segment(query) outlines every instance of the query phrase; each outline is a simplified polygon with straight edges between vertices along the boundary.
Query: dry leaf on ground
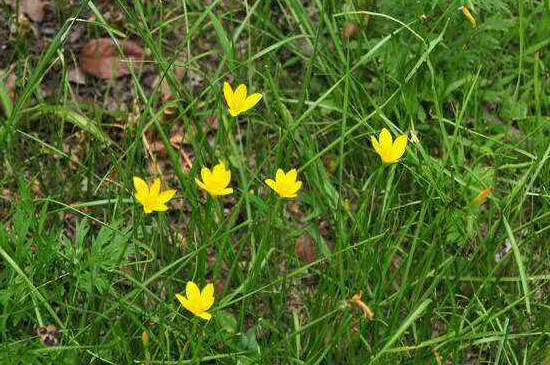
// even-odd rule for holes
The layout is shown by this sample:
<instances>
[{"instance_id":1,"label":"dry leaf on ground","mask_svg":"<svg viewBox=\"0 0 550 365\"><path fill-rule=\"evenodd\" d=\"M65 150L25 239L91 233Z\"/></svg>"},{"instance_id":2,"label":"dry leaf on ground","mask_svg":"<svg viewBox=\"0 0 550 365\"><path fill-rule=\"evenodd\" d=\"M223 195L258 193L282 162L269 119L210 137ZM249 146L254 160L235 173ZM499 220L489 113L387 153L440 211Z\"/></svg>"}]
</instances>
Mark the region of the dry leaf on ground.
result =
<instances>
[{"instance_id":1,"label":"dry leaf on ground","mask_svg":"<svg viewBox=\"0 0 550 365\"><path fill-rule=\"evenodd\" d=\"M87 73L103 79L110 79L124 76L130 74L129 65L129 61L142 60L144 53L142 48L134 42L130 41L117 41L125 57L121 56L118 46L111 38L99 38L91 41L85 44L81 51L80 58L80 65L83 71Z\"/></svg>"},{"instance_id":2,"label":"dry leaf on ground","mask_svg":"<svg viewBox=\"0 0 550 365\"><path fill-rule=\"evenodd\" d=\"M316 261L317 255L315 244L312 237L309 235L305 234L299 237L297 241L295 249L297 255L301 261L310 264Z\"/></svg>"},{"instance_id":3,"label":"dry leaf on ground","mask_svg":"<svg viewBox=\"0 0 550 365\"><path fill-rule=\"evenodd\" d=\"M80 67L73 67L75 68L71 68L68 72L68 80L73 83L81 85L85 85L86 83L86 78L84 73L81 69Z\"/></svg>"},{"instance_id":4,"label":"dry leaf on ground","mask_svg":"<svg viewBox=\"0 0 550 365\"><path fill-rule=\"evenodd\" d=\"M33 22L40 22L43 20L45 13L45 7L46 3L42 0L11 0L11 4L13 9L17 9L17 2L19 2L19 6L18 10L19 14L24 14L28 16Z\"/></svg>"}]
</instances>

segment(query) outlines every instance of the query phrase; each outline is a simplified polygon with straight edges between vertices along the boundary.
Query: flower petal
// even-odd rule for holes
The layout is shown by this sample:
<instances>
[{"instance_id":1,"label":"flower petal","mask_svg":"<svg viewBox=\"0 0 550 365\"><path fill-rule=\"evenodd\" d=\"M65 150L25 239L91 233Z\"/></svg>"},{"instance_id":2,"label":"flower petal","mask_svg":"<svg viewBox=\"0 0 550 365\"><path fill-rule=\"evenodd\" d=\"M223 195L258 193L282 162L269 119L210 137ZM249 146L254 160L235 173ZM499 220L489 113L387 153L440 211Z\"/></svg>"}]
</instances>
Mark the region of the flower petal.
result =
<instances>
[{"instance_id":1,"label":"flower petal","mask_svg":"<svg viewBox=\"0 0 550 365\"><path fill-rule=\"evenodd\" d=\"M241 112L237 109L230 109L228 110L230 114L230 115L234 117L238 116Z\"/></svg>"},{"instance_id":2,"label":"flower petal","mask_svg":"<svg viewBox=\"0 0 550 365\"><path fill-rule=\"evenodd\" d=\"M178 293L177 295L176 293L176 297L182 306L184 308L194 314L197 315L198 309L189 299Z\"/></svg>"},{"instance_id":3,"label":"flower petal","mask_svg":"<svg viewBox=\"0 0 550 365\"><path fill-rule=\"evenodd\" d=\"M293 194L295 194L301 189L302 185L302 181L297 181L295 185L293 190L294 190Z\"/></svg>"},{"instance_id":4,"label":"flower petal","mask_svg":"<svg viewBox=\"0 0 550 365\"><path fill-rule=\"evenodd\" d=\"M216 165L215 165L212 171L213 174L221 174L225 172L226 170L225 164L224 162L220 162Z\"/></svg>"},{"instance_id":5,"label":"flower petal","mask_svg":"<svg viewBox=\"0 0 550 365\"><path fill-rule=\"evenodd\" d=\"M383 162L383 163L388 164L392 164L398 162L398 160L394 159L390 150L388 153L381 154L380 156Z\"/></svg>"},{"instance_id":6,"label":"flower petal","mask_svg":"<svg viewBox=\"0 0 550 365\"><path fill-rule=\"evenodd\" d=\"M172 199L176 193L176 190L174 189L170 189L160 193L158 198L160 203L164 204Z\"/></svg>"},{"instance_id":7,"label":"flower petal","mask_svg":"<svg viewBox=\"0 0 550 365\"><path fill-rule=\"evenodd\" d=\"M232 194L234 190L231 188L226 188L221 190L217 192L216 191L216 195L222 196Z\"/></svg>"},{"instance_id":8,"label":"flower petal","mask_svg":"<svg viewBox=\"0 0 550 365\"><path fill-rule=\"evenodd\" d=\"M222 183L222 185L227 186L228 186L231 180L231 172L228 170L227 169L224 173Z\"/></svg>"},{"instance_id":9,"label":"flower petal","mask_svg":"<svg viewBox=\"0 0 550 365\"><path fill-rule=\"evenodd\" d=\"M212 315L210 313L206 312L202 312L200 313L196 313L196 315L206 320L210 320L212 317Z\"/></svg>"},{"instance_id":10,"label":"flower petal","mask_svg":"<svg viewBox=\"0 0 550 365\"><path fill-rule=\"evenodd\" d=\"M156 178L153 183L149 191L149 192L151 196L156 198L160 194L161 182L160 178Z\"/></svg>"},{"instance_id":11,"label":"flower petal","mask_svg":"<svg viewBox=\"0 0 550 365\"><path fill-rule=\"evenodd\" d=\"M186 295L187 299L191 302L193 302L199 298L200 298L200 290L198 286L194 282L190 281L186 283Z\"/></svg>"},{"instance_id":12,"label":"flower petal","mask_svg":"<svg viewBox=\"0 0 550 365\"><path fill-rule=\"evenodd\" d=\"M183 307L184 305L184 307L188 305L188 300L182 294L176 293L175 295L178 300Z\"/></svg>"},{"instance_id":13,"label":"flower petal","mask_svg":"<svg viewBox=\"0 0 550 365\"><path fill-rule=\"evenodd\" d=\"M380 134L379 138L379 142L380 150L382 151L391 149L392 145L392 137L390 132L385 128L383 128Z\"/></svg>"},{"instance_id":14,"label":"flower petal","mask_svg":"<svg viewBox=\"0 0 550 365\"><path fill-rule=\"evenodd\" d=\"M168 208L164 203L160 203L158 204L153 206L150 208L154 211L163 212L168 210Z\"/></svg>"},{"instance_id":15,"label":"flower petal","mask_svg":"<svg viewBox=\"0 0 550 365\"><path fill-rule=\"evenodd\" d=\"M201 175L203 183L205 184L209 181L212 174L212 173L209 168L203 167L201 170Z\"/></svg>"},{"instance_id":16,"label":"flower petal","mask_svg":"<svg viewBox=\"0 0 550 365\"><path fill-rule=\"evenodd\" d=\"M212 283L209 283L202 289L201 294L201 298L206 299L204 298L209 298L214 296L214 287Z\"/></svg>"},{"instance_id":17,"label":"flower petal","mask_svg":"<svg viewBox=\"0 0 550 365\"><path fill-rule=\"evenodd\" d=\"M142 179L136 176L134 176L133 179L134 186L137 193L140 194L140 195L145 193L146 195L149 191L149 189L147 183Z\"/></svg>"},{"instance_id":18,"label":"flower petal","mask_svg":"<svg viewBox=\"0 0 550 365\"><path fill-rule=\"evenodd\" d=\"M217 178L220 185L220 187L226 187L229 185L231 178L231 171L229 170L224 170L219 172Z\"/></svg>"},{"instance_id":19,"label":"flower petal","mask_svg":"<svg viewBox=\"0 0 550 365\"><path fill-rule=\"evenodd\" d=\"M297 177L297 170L295 169L291 169L290 171L286 173L286 177L287 181L291 182L295 182Z\"/></svg>"},{"instance_id":20,"label":"flower petal","mask_svg":"<svg viewBox=\"0 0 550 365\"><path fill-rule=\"evenodd\" d=\"M376 153L380 154L381 152L380 146L377 139L373 136L371 136L371 142L374 149Z\"/></svg>"},{"instance_id":21,"label":"flower petal","mask_svg":"<svg viewBox=\"0 0 550 365\"><path fill-rule=\"evenodd\" d=\"M270 179L266 179L265 182L271 189L276 190L276 182L274 180Z\"/></svg>"},{"instance_id":22,"label":"flower petal","mask_svg":"<svg viewBox=\"0 0 550 365\"><path fill-rule=\"evenodd\" d=\"M206 190L207 190L206 185L198 179L196 177L195 180L196 183L201 189Z\"/></svg>"},{"instance_id":23,"label":"flower petal","mask_svg":"<svg viewBox=\"0 0 550 365\"><path fill-rule=\"evenodd\" d=\"M245 102L247 95L247 89L246 85L242 84L240 84L237 88L234 93L235 105L234 109L241 109Z\"/></svg>"},{"instance_id":24,"label":"flower petal","mask_svg":"<svg viewBox=\"0 0 550 365\"><path fill-rule=\"evenodd\" d=\"M144 206L146 202L145 195L145 194L136 193L134 196L137 201L142 205Z\"/></svg>"},{"instance_id":25,"label":"flower petal","mask_svg":"<svg viewBox=\"0 0 550 365\"><path fill-rule=\"evenodd\" d=\"M396 161L400 159L403 155L405 151L407 144L407 135L402 135L398 137L397 137L393 144L391 156Z\"/></svg>"},{"instance_id":26,"label":"flower petal","mask_svg":"<svg viewBox=\"0 0 550 365\"><path fill-rule=\"evenodd\" d=\"M256 93L247 97L242 107L242 110L245 111L250 109L254 107L262 98L262 94L258 93Z\"/></svg>"},{"instance_id":27,"label":"flower petal","mask_svg":"<svg viewBox=\"0 0 550 365\"><path fill-rule=\"evenodd\" d=\"M206 311L207 310L213 305L215 299L214 296L214 288L213 284L210 283L205 286L201 292L201 308Z\"/></svg>"},{"instance_id":28,"label":"flower petal","mask_svg":"<svg viewBox=\"0 0 550 365\"><path fill-rule=\"evenodd\" d=\"M234 108L234 94L232 89L228 82L224 82L223 89L224 97L229 108L230 109Z\"/></svg>"},{"instance_id":29,"label":"flower petal","mask_svg":"<svg viewBox=\"0 0 550 365\"><path fill-rule=\"evenodd\" d=\"M284 180L286 176L286 175L282 169L278 169L276 172L275 182L280 182Z\"/></svg>"}]
</instances>

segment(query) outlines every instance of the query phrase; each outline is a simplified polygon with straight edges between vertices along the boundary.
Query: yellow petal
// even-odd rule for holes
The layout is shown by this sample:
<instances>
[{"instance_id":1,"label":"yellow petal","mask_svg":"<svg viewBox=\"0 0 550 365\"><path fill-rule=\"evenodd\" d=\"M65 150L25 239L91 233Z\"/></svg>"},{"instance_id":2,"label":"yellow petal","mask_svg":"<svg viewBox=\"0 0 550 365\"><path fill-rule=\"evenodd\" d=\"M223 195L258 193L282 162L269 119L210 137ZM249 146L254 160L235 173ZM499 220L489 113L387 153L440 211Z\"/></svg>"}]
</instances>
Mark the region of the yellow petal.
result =
<instances>
[{"instance_id":1,"label":"yellow petal","mask_svg":"<svg viewBox=\"0 0 550 365\"><path fill-rule=\"evenodd\" d=\"M219 172L218 176L220 187L225 187L229 185L231 178L231 173L229 170L225 170Z\"/></svg>"},{"instance_id":2,"label":"yellow petal","mask_svg":"<svg viewBox=\"0 0 550 365\"><path fill-rule=\"evenodd\" d=\"M284 180L286 176L286 175L282 169L278 169L276 172L275 182L280 182Z\"/></svg>"},{"instance_id":3,"label":"yellow petal","mask_svg":"<svg viewBox=\"0 0 550 365\"><path fill-rule=\"evenodd\" d=\"M402 135L398 137L397 137L393 144L393 146L391 156L395 161L399 160L403 155L405 151L407 144L407 137L406 135Z\"/></svg>"},{"instance_id":4,"label":"yellow petal","mask_svg":"<svg viewBox=\"0 0 550 365\"><path fill-rule=\"evenodd\" d=\"M215 174L221 174L225 172L226 170L225 163L221 162L214 166L212 173Z\"/></svg>"},{"instance_id":5,"label":"yellow petal","mask_svg":"<svg viewBox=\"0 0 550 365\"><path fill-rule=\"evenodd\" d=\"M286 173L286 175L287 181L292 182L296 181L297 175L297 170L295 169L291 169L290 171Z\"/></svg>"},{"instance_id":6,"label":"yellow petal","mask_svg":"<svg viewBox=\"0 0 550 365\"><path fill-rule=\"evenodd\" d=\"M297 181L294 187L294 191L293 194L297 193L301 188L302 186L302 181Z\"/></svg>"},{"instance_id":7,"label":"yellow petal","mask_svg":"<svg viewBox=\"0 0 550 365\"><path fill-rule=\"evenodd\" d=\"M392 145L392 137L390 132L385 128L383 128L380 134L379 139L379 145L382 152L386 150L387 150L391 149Z\"/></svg>"},{"instance_id":8,"label":"yellow petal","mask_svg":"<svg viewBox=\"0 0 550 365\"><path fill-rule=\"evenodd\" d=\"M210 283L206 285L201 292L201 298L204 298L202 299L213 297L214 293L214 287L212 283Z\"/></svg>"},{"instance_id":9,"label":"yellow petal","mask_svg":"<svg viewBox=\"0 0 550 365\"><path fill-rule=\"evenodd\" d=\"M392 163L396 163L397 161L398 160L394 159L391 153L391 151L387 152L389 153L384 153L380 155L380 159L381 158L383 163L392 164Z\"/></svg>"},{"instance_id":10,"label":"yellow petal","mask_svg":"<svg viewBox=\"0 0 550 365\"><path fill-rule=\"evenodd\" d=\"M206 184L209 179L210 181L211 174L212 174L209 168L204 167L201 169L201 173L202 181Z\"/></svg>"},{"instance_id":11,"label":"yellow petal","mask_svg":"<svg viewBox=\"0 0 550 365\"><path fill-rule=\"evenodd\" d=\"M297 196L293 190L294 189L290 189L287 187L286 187L279 189L277 192L280 197L285 198L294 198Z\"/></svg>"},{"instance_id":12,"label":"yellow petal","mask_svg":"<svg viewBox=\"0 0 550 365\"><path fill-rule=\"evenodd\" d=\"M159 195L161 186L161 182L160 178L156 178L154 181L154 182L149 191L152 196L156 197Z\"/></svg>"},{"instance_id":13,"label":"yellow petal","mask_svg":"<svg viewBox=\"0 0 550 365\"><path fill-rule=\"evenodd\" d=\"M178 300L179 301L181 305L185 307L185 306L189 304L188 303L187 299L182 295L178 293L175 295Z\"/></svg>"},{"instance_id":14,"label":"yellow petal","mask_svg":"<svg viewBox=\"0 0 550 365\"><path fill-rule=\"evenodd\" d=\"M197 314L197 307L187 298L180 294L176 294L176 297L182 306L184 308L194 314Z\"/></svg>"},{"instance_id":15,"label":"yellow petal","mask_svg":"<svg viewBox=\"0 0 550 365\"><path fill-rule=\"evenodd\" d=\"M153 212L153 211L152 207L151 207L147 205L143 205L144 209L144 213L149 214Z\"/></svg>"},{"instance_id":16,"label":"yellow petal","mask_svg":"<svg viewBox=\"0 0 550 365\"><path fill-rule=\"evenodd\" d=\"M133 177L133 181L135 189L138 194L143 194L143 193L147 194L149 191L149 189L147 183L142 179L138 177Z\"/></svg>"},{"instance_id":17,"label":"yellow petal","mask_svg":"<svg viewBox=\"0 0 550 365\"><path fill-rule=\"evenodd\" d=\"M266 179L265 182L271 189L276 190L276 182L274 180L270 179Z\"/></svg>"},{"instance_id":18,"label":"yellow petal","mask_svg":"<svg viewBox=\"0 0 550 365\"><path fill-rule=\"evenodd\" d=\"M235 105L234 109L241 109L246 99L247 93L247 89L246 85L242 84L237 87L237 88L234 93Z\"/></svg>"},{"instance_id":19,"label":"yellow petal","mask_svg":"<svg viewBox=\"0 0 550 365\"><path fill-rule=\"evenodd\" d=\"M226 188L224 189L223 189L217 192L216 195L222 196L231 194L233 193L233 189L231 188Z\"/></svg>"},{"instance_id":20,"label":"yellow petal","mask_svg":"<svg viewBox=\"0 0 550 365\"><path fill-rule=\"evenodd\" d=\"M136 193L134 196L138 202L142 205L145 205L146 201L145 197L146 195L147 194Z\"/></svg>"},{"instance_id":21,"label":"yellow petal","mask_svg":"<svg viewBox=\"0 0 550 365\"><path fill-rule=\"evenodd\" d=\"M187 299L191 302L193 302L197 299L200 298L200 289L194 282L190 281L186 283L186 295Z\"/></svg>"},{"instance_id":22,"label":"yellow petal","mask_svg":"<svg viewBox=\"0 0 550 365\"><path fill-rule=\"evenodd\" d=\"M210 313L206 312L202 312L200 313L196 313L196 315L206 320L210 320L212 317L212 315Z\"/></svg>"},{"instance_id":23,"label":"yellow petal","mask_svg":"<svg viewBox=\"0 0 550 365\"><path fill-rule=\"evenodd\" d=\"M205 184L198 179L196 177L195 180L196 183L201 189L206 190L207 190L207 188Z\"/></svg>"},{"instance_id":24,"label":"yellow petal","mask_svg":"<svg viewBox=\"0 0 550 365\"><path fill-rule=\"evenodd\" d=\"M224 82L223 89L225 99L227 104L230 109L234 108L234 94L232 89L228 82Z\"/></svg>"},{"instance_id":25,"label":"yellow petal","mask_svg":"<svg viewBox=\"0 0 550 365\"><path fill-rule=\"evenodd\" d=\"M229 111L230 115L234 117L238 116L241 112L239 110L235 109L229 109Z\"/></svg>"},{"instance_id":26,"label":"yellow petal","mask_svg":"<svg viewBox=\"0 0 550 365\"><path fill-rule=\"evenodd\" d=\"M164 204L172 199L176 193L176 190L172 189L168 189L170 190L162 191L164 192L160 193L158 198L160 203Z\"/></svg>"},{"instance_id":27,"label":"yellow petal","mask_svg":"<svg viewBox=\"0 0 550 365\"><path fill-rule=\"evenodd\" d=\"M169 210L168 209L168 208L164 203L160 203L151 207L152 210L155 211L161 212Z\"/></svg>"},{"instance_id":28,"label":"yellow petal","mask_svg":"<svg viewBox=\"0 0 550 365\"><path fill-rule=\"evenodd\" d=\"M250 109L254 107L262 98L262 94L258 93L256 93L247 97L242 107L243 111L249 110Z\"/></svg>"},{"instance_id":29,"label":"yellow petal","mask_svg":"<svg viewBox=\"0 0 550 365\"><path fill-rule=\"evenodd\" d=\"M373 147L375 151L379 154L381 153L380 146L377 140L374 136L371 136L371 142Z\"/></svg>"},{"instance_id":30,"label":"yellow petal","mask_svg":"<svg viewBox=\"0 0 550 365\"><path fill-rule=\"evenodd\" d=\"M204 310L208 310L213 304L215 299L214 296L214 288L213 284L207 284L203 289L201 293L201 308Z\"/></svg>"}]
</instances>

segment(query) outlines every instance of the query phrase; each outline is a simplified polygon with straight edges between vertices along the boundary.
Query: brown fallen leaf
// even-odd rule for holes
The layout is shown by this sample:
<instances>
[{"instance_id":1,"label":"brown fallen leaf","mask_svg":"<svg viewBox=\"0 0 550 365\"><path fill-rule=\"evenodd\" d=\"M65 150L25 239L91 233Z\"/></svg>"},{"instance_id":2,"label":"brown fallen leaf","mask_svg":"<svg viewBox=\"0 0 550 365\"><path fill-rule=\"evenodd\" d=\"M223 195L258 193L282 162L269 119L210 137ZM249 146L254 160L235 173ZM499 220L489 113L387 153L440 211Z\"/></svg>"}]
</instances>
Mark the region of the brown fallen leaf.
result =
<instances>
[{"instance_id":1,"label":"brown fallen leaf","mask_svg":"<svg viewBox=\"0 0 550 365\"><path fill-rule=\"evenodd\" d=\"M85 85L86 83L86 78L84 73L81 69L80 67L74 67L69 70L67 76L69 81L73 83L81 85Z\"/></svg>"},{"instance_id":2,"label":"brown fallen leaf","mask_svg":"<svg viewBox=\"0 0 550 365\"><path fill-rule=\"evenodd\" d=\"M183 123L177 123L172 127L170 139L171 144L174 148L178 149L182 148L184 144L188 142L185 137L185 127Z\"/></svg>"},{"instance_id":3,"label":"brown fallen leaf","mask_svg":"<svg viewBox=\"0 0 550 365\"><path fill-rule=\"evenodd\" d=\"M19 14L24 14L28 16L33 22L38 23L42 21L44 17L45 13L45 8L46 2L42 0L11 0L11 5L13 9L17 9L17 2L19 2L19 6L18 10Z\"/></svg>"},{"instance_id":4,"label":"brown fallen leaf","mask_svg":"<svg viewBox=\"0 0 550 365\"><path fill-rule=\"evenodd\" d=\"M129 74L130 70L128 65L129 61L141 60L144 56L144 52L142 48L134 42L130 41L117 41L125 57L121 56L118 45L110 38L99 38L91 41L85 44L81 51L80 58L80 65L83 71L87 73L103 79L111 79L121 77Z\"/></svg>"},{"instance_id":5,"label":"brown fallen leaf","mask_svg":"<svg viewBox=\"0 0 550 365\"><path fill-rule=\"evenodd\" d=\"M304 234L298 238L295 249L297 255L301 261L310 264L314 262L317 258L317 254L315 244L312 237L310 235Z\"/></svg>"},{"instance_id":6,"label":"brown fallen leaf","mask_svg":"<svg viewBox=\"0 0 550 365\"><path fill-rule=\"evenodd\" d=\"M206 117L206 126L211 128L212 131L217 131L219 127L219 120L217 116Z\"/></svg>"},{"instance_id":7,"label":"brown fallen leaf","mask_svg":"<svg viewBox=\"0 0 550 365\"><path fill-rule=\"evenodd\" d=\"M190 150L186 147L185 147L180 150L181 154L182 166L183 166L186 173L190 173L193 166L194 156L192 152L194 151Z\"/></svg>"},{"instance_id":8,"label":"brown fallen leaf","mask_svg":"<svg viewBox=\"0 0 550 365\"><path fill-rule=\"evenodd\" d=\"M360 29L359 28L356 24L352 22L347 22L342 32L342 35L345 40L349 40L356 37L359 33Z\"/></svg>"}]
</instances>

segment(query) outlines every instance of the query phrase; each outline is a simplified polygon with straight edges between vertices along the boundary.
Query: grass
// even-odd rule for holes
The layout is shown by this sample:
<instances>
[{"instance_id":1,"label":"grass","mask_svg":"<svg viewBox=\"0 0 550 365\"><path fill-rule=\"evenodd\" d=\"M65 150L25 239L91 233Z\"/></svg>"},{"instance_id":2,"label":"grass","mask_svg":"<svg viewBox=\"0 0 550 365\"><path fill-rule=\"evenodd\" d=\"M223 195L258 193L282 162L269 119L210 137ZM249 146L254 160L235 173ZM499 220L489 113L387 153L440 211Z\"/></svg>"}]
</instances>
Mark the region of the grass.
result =
<instances>
[{"instance_id":1,"label":"grass","mask_svg":"<svg viewBox=\"0 0 550 365\"><path fill-rule=\"evenodd\" d=\"M131 364L549 364L550 198L550 117L548 38L550 27L550 1L466 1L478 24L473 29L455 1L295 0L247 1L120 1L52 2L48 17L40 25L17 16L8 4L0 4L0 68L6 71L0 78L0 217L0 364ZM134 40L148 51L144 62L134 62L129 75L109 81L88 77L85 84L72 83L69 74L79 62L80 50L87 41L102 37ZM163 177L164 185L179 190L168 212L146 215L133 198L132 176ZM189 280L216 285L213 319L207 322L185 311L174 298ZM231 197L206 198L194 182L202 166L212 166L223 159L233 173ZM258 107L235 119L228 115L222 94L222 82L246 83L251 91L265 94ZM401 162L384 167L369 142L383 128L410 136L407 151ZM279 169L297 168L305 186L296 201L279 200L263 182ZM37 327L54 324L62 334L59 346L44 346L36 334ZM375 314L370 321L350 299L357 293ZM495 190L482 205L473 200L489 186ZM8 69L17 77L14 98L10 98ZM165 82L163 86L151 81L156 75Z\"/></svg>"}]
</instances>

